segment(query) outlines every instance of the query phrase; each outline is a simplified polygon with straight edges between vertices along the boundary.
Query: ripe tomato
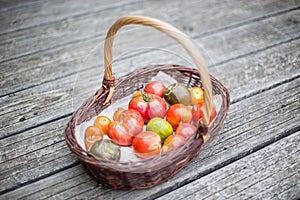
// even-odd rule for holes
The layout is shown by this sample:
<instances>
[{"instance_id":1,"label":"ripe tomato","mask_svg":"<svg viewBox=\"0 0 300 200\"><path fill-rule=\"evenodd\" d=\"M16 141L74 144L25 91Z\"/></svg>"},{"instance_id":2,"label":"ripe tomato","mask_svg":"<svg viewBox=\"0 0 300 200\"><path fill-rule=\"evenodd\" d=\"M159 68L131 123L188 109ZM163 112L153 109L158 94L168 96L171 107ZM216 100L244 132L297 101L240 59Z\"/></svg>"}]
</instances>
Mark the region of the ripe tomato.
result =
<instances>
[{"instance_id":1,"label":"ripe tomato","mask_svg":"<svg viewBox=\"0 0 300 200\"><path fill-rule=\"evenodd\" d=\"M116 121L117 121L121 112L125 110L126 109L120 107L114 112L113 116L113 120Z\"/></svg>"},{"instance_id":2,"label":"ripe tomato","mask_svg":"<svg viewBox=\"0 0 300 200\"><path fill-rule=\"evenodd\" d=\"M89 149L94 142L98 140L102 139L103 135L102 131L97 127L93 126L90 126L86 128L85 135L85 141L86 149L89 150Z\"/></svg>"},{"instance_id":3,"label":"ripe tomato","mask_svg":"<svg viewBox=\"0 0 300 200\"><path fill-rule=\"evenodd\" d=\"M119 145L123 146L127 146L131 145L133 139L133 135L130 133L128 129L121 124L115 121L114 121L110 123L107 130L107 134L112 141Z\"/></svg>"},{"instance_id":4,"label":"ripe tomato","mask_svg":"<svg viewBox=\"0 0 300 200\"><path fill-rule=\"evenodd\" d=\"M184 137L183 137L180 135L174 134L176 135L170 135L165 141L162 148L162 152L165 153L168 151L169 151L174 148L177 148L183 145L184 145L185 141Z\"/></svg>"},{"instance_id":5,"label":"ripe tomato","mask_svg":"<svg viewBox=\"0 0 300 200\"><path fill-rule=\"evenodd\" d=\"M148 83L147 83L145 87L144 91L150 94L155 94L163 98L166 87L162 82L156 81L152 81Z\"/></svg>"},{"instance_id":6,"label":"ripe tomato","mask_svg":"<svg viewBox=\"0 0 300 200\"><path fill-rule=\"evenodd\" d=\"M171 124L174 129L176 129L179 124L182 123L190 123L192 120L192 112L191 108L182 104L173 104L175 105L170 106L166 113L166 120Z\"/></svg>"},{"instance_id":7,"label":"ripe tomato","mask_svg":"<svg viewBox=\"0 0 300 200\"><path fill-rule=\"evenodd\" d=\"M94 126L99 127L97 128L101 129L101 131L105 134L107 133L107 129L109 124L111 121L107 116L98 116L95 121L94 124Z\"/></svg>"},{"instance_id":8,"label":"ripe tomato","mask_svg":"<svg viewBox=\"0 0 300 200\"><path fill-rule=\"evenodd\" d=\"M193 122L197 127L198 125L198 121L202 119L203 115L204 108L203 104L204 106L203 102L201 102L199 103L194 105L192 109L193 118ZM216 115L216 110L215 106L212 106L212 108L210 116L210 123L213 120Z\"/></svg>"},{"instance_id":9,"label":"ripe tomato","mask_svg":"<svg viewBox=\"0 0 300 200\"><path fill-rule=\"evenodd\" d=\"M144 158L148 158L156 155L160 153L161 145L161 140L160 136L156 133L151 131L146 131L139 134L133 139L132 146L135 153L138 157Z\"/></svg>"},{"instance_id":10,"label":"ripe tomato","mask_svg":"<svg viewBox=\"0 0 300 200\"><path fill-rule=\"evenodd\" d=\"M134 97L133 97L129 103L128 108L137 110L142 116L144 120L145 124L146 123L152 118L157 117L164 118L166 111L166 102L159 96L154 94L142 93L141 95Z\"/></svg>"},{"instance_id":11,"label":"ripe tomato","mask_svg":"<svg viewBox=\"0 0 300 200\"><path fill-rule=\"evenodd\" d=\"M194 125L187 123L182 123L184 124L179 124L179 125L176 130L175 134L179 135L185 138L186 139L187 139L192 136L195 135L197 129Z\"/></svg>"},{"instance_id":12,"label":"ripe tomato","mask_svg":"<svg viewBox=\"0 0 300 200\"><path fill-rule=\"evenodd\" d=\"M118 120L118 122L122 125L134 136L135 136L141 132L143 132L142 131L144 124L143 118L139 112L133 109L129 109L120 113Z\"/></svg>"},{"instance_id":13,"label":"ripe tomato","mask_svg":"<svg viewBox=\"0 0 300 200\"><path fill-rule=\"evenodd\" d=\"M147 131L152 131L158 134L161 138L162 142L164 142L164 141L167 137L173 133L173 129L170 123L167 121L161 118L155 117L150 120L147 125L146 128Z\"/></svg>"},{"instance_id":14,"label":"ripe tomato","mask_svg":"<svg viewBox=\"0 0 300 200\"><path fill-rule=\"evenodd\" d=\"M191 88L190 91L191 96L192 100L192 104L194 104L198 103L203 102L204 98L204 92L202 88L195 86Z\"/></svg>"},{"instance_id":15,"label":"ripe tomato","mask_svg":"<svg viewBox=\"0 0 300 200\"><path fill-rule=\"evenodd\" d=\"M191 97L189 89L184 85L180 83L176 83L169 85L166 89L164 95L165 100L171 105L176 104L180 104L189 105L191 102Z\"/></svg>"}]
</instances>

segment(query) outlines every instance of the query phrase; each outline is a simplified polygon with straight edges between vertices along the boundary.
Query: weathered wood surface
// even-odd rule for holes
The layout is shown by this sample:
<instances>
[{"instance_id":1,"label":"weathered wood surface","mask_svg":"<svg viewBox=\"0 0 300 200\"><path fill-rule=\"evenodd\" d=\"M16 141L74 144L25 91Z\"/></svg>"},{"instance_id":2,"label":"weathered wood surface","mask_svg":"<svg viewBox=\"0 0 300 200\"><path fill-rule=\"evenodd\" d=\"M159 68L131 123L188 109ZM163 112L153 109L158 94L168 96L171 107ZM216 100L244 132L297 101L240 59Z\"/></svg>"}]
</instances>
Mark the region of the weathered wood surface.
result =
<instances>
[{"instance_id":1,"label":"weathered wood surface","mask_svg":"<svg viewBox=\"0 0 300 200\"><path fill-rule=\"evenodd\" d=\"M256 152L222 168L208 175L182 187L158 199L172 199L176 196L176 199L255 199L296 199L300 193L299 189L300 187L300 170L299 166L300 164L299 155L300 149L299 145L300 139L300 132L297 132ZM289 195L290 192L295 193L294 197Z\"/></svg>"},{"instance_id":2,"label":"weathered wood surface","mask_svg":"<svg viewBox=\"0 0 300 200\"><path fill-rule=\"evenodd\" d=\"M57 1L16 1L10 2L2 2L0 10L1 21L0 36L1 53L0 58L0 101L1 107L0 156L0 199L65 199L69 198L124 199L150 199L158 197L162 199L187 198L201 197L214 199L218 198L245 199L252 196L254 191L258 191L252 198L270 199L275 198L287 199L300 198L299 180L299 131L300 95L299 8L300 1L222 1L192 1L186 2L170 1L94 1L84 5L77 0L63 2ZM71 113L89 96L100 87L103 71L102 58L103 38L110 24L120 16L125 14L143 14L160 18L173 24L188 33L200 47L209 65L210 72L229 88L231 92L232 105L224 127L217 140L187 167L172 179L151 189L138 191L114 191L96 184L85 172L66 146L62 134ZM129 65L131 70L150 64L159 63L171 63L191 65L189 59L180 47L171 40L148 28L130 26L122 31L117 37L114 52L116 58L113 70L118 77L127 73ZM270 170L278 172L272 176Z\"/></svg>"}]
</instances>

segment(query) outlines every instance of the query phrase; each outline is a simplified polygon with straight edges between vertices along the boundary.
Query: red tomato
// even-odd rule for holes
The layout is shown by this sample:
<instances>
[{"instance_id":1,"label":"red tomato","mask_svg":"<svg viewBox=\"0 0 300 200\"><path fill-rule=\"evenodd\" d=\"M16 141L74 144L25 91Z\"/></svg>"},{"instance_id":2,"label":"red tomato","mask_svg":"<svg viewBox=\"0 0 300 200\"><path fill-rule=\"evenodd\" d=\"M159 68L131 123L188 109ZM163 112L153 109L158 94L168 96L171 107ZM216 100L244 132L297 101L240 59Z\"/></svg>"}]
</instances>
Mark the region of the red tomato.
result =
<instances>
[{"instance_id":1,"label":"red tomato","mask_svg":"<svg viewBox=\"0 0 300 200\"><path fill-rule=\"evenodd\" d=\"M162 148L162 152L165 153L168 151L169 151L174 148L177 148L183 145L184 145L185 141L185 138L180 135L174 134L176 135L171 135L166 139Z\"/></svg>"},{"instance_id":2,"label":"red tomato","mask_svg":"<svg viewBox=\"0 0 300 200\"><path fill-rule=\"evenodd\" d=\"M193 118L193 122L197 127L198 125L198 121L202 119L203 115L204 108L203 104L204 106L203 102L201 102L199 103L194 105L192 109ZM212 106L212 108L210 116L210 123L213 120L216 115L216 110L215 106Z\"/></svg>"},{"instance_id":3,"label":"red tomato","mask_svg":"<svg viewBox=\"0 0 300 200\"><path fill-rule=\"evenodd\" d=\"M137 110L142 116L144 120L145 124L146 123L152 118L157 117L164 118L166 111L166 102L159 96L154 94L142 93L141 95L133 97L129 103L128 108Z\"/></svg>"},{"instance_id":4,"label":"red tomato","mask_svg":"<svg viewBox=\"0 0 300 200\"><path fill-rule=\"evenodd\" d=\"M174 105L170 106L166 113L166 120L171 124L174 129L176 129L179 124L182 123L190 123L192 120L192 112L191 108L182 104L172 104Z\"/></svg>"},{"instance_id":5,"label":"red tomato","mask_svg":"<svg viewBox=\"0 0 300 200\"><path fill-rule=\"evenodd\" d=\"M107 134L111 140L115 142L117 144L123 146L127 146L131 145L133 139L133 135L130 133L128 129L121 124L115 121L114 121L110 123L107 130Z\"/></svg>"},{"instance_id":6,"label":"red tomato","mask_svg":"<svg viewBox=\"0 0 300 200\"><path fill-rule=\"evenodd\" d=\"M118 120L118 122L124 126L133 136L135 136L141 132L142 132L143 126L144 126L144 122L142 117L140 113L137 111L133 109L129 109L120 113Z\"/></svg>"},{"instance_id":7,"label":"red tomato","mask_svg":"<svg viewBox=\"0 0 300 200\"><path fill-rule=\"evenodd\" d=\"M195 133L197 129L194 125L187 123L182 123L184 124L179 124L179 125L176 130L175 134L179 135L185 138L186 139L187 139L193 135L195 135Z\"/></svg>"},{"instance_id":8,"label":"red tomato","mask_svg":"<svg viewBox=\"0 0 300 200\"><path fill-rule=\"evenodd\" d=\"M161 140L160 136L156 133L151 131L146 131L139 134L133 139L132 144L133 149L135 153L138 157L144 158L148 158L156 155L160 153L161 145Z\"/></svg>"},{"instance_id":9,"label":"red tomato","mask_svg":"<svg viewBox=\"0 0 300 200\"><path fill-rule=\"evenodd\" d=\"M97 127L93 126L90 126L86 128L85 135L85 144L87 149L89 149L94 142L98 140L102 139L103 134L101 130Z\"/></svg>"},{"instance_id":10,"label":"red tomato","mask_svg":"<svg viewBox=\"0 0 300 200\"><path fill-rule=\"evenodd\" d=\"M166 87L162 82L156 81L152 81L148 83L147 83L145 87L144 91L150 94L155 94L163 98Z\"/></svg>"}]
</instances>

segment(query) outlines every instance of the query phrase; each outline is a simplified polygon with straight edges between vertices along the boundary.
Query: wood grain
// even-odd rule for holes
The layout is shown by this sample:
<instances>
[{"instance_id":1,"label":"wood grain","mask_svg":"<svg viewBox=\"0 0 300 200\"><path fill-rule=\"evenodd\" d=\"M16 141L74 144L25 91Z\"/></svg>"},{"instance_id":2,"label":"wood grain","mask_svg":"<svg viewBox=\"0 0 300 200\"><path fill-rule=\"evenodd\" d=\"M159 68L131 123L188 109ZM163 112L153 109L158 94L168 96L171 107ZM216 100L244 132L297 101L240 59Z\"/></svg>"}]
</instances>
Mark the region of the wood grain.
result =
<instances>
[{"instance_id":1,"label":"wood grain","mask_svg":"<svg viewBox=\"0 0 300 200\"><path fill-rule=\"evenodd\" d=\"M300 170L299 166L300 162L299 155L300 149L298 144L300 141L300 132L296 133L262 149L206 176L182 187L158 199L228 199L270 199L274 198L285 199L293 199L300 194L300 189L295 187L300 184ZM283 193L294 190L291 194L286 195Z\"/></svg>"}]
</instances>

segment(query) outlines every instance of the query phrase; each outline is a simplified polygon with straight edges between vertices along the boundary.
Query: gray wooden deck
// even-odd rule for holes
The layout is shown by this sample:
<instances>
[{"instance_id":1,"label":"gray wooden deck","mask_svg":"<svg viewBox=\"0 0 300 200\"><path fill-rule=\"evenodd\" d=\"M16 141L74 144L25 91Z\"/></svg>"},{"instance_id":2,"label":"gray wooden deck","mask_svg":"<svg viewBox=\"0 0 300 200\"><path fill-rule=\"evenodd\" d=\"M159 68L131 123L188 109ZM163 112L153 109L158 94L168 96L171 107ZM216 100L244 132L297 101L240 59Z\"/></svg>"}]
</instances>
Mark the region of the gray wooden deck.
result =
<instances>
[{"instance_id":1,"label":"gray wooden deck","mask_svg":"<svg viewBox=\"0 0 300 200\"><path fill-rule=\"evenodd\" d=\"M90 0L85 2L78 0L63 1L59 0L48 1L44 0L0 1L0 118L0 199L179 199L300 199L300 193L300 15L300 0L230 0L222 1L212 0L174 1L132 0L119 1L105 0ZM231 95L231 107L223 128L218 137L205 151L177 175L168 181L150 189L134 191L112 190L98 184L90 178L68 148L63 137L64 129L72 113L91 95L100 87L103 74L103 43L106 32L111 24L120 17L128 14L145 15L159 18L172 24L191 36L203 53L211 74L229 88ZM172 40L152 29L139 26L130 26L121 31L116 39L114 51L115 61L113 67L116 76L119 77L137 68L151 64L162 63L180 64L192 66L191 61L181 48Z\"/></svg>"}]
</instances>

